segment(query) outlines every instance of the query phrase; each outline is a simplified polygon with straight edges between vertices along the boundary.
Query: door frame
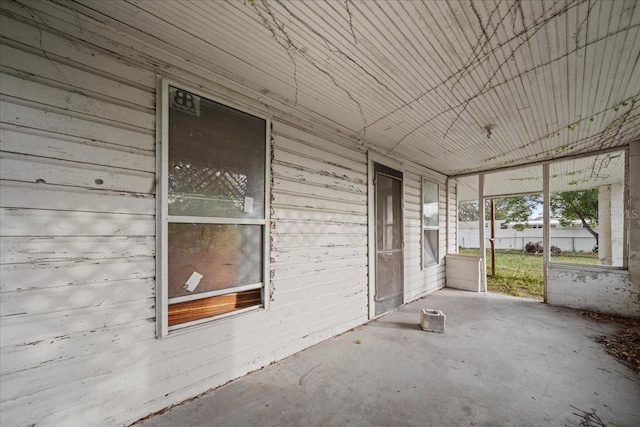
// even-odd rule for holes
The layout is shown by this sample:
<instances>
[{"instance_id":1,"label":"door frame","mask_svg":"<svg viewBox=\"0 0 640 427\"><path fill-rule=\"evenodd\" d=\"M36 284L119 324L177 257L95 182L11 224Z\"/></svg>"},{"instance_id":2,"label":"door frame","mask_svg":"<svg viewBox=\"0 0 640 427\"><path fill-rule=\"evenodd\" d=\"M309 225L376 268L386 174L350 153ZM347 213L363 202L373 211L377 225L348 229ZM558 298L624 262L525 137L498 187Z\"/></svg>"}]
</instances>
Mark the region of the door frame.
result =
<instances>
[{"instance_id":1,"label":"door frame","mask_svg":"<svg viewBox=\"0 0 640 427\"><path fill-rule=\"evenodd\" d=\"M375 179L374 162L396 170L403 174L401 195L402 239L402 257L403 261L402 276L402 284L403 294L402 303L405 303L404 286L405 255L404 250L406 237L405 216L405 178L406 172L402 163L372 151L368 151L367 155L368 185L368 246L368 275L369 279L368 292L368 309L369 319L373 319L377 317L375 312L376 272L376 248L375 193L374 177Z\"/></svg>"}]
</instances>

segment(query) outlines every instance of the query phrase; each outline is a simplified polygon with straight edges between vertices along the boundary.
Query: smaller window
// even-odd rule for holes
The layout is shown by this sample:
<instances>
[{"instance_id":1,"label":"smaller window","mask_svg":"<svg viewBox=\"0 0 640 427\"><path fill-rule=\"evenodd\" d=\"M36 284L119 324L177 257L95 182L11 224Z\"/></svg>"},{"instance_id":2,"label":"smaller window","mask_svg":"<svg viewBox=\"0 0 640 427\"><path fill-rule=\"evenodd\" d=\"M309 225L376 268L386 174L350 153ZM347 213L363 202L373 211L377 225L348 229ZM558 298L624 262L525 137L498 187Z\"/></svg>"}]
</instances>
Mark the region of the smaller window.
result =
<instances>
[{"instance_id":1,"label":"smaller window","mask_svg":"<svg viewBox=\"0 0 640 427\"><path fill-rule=\"evenodd\" d=\"M439 264L439 188L438 184L425 179L422 182L422 268Z\"/></svg>"}]
</instances>

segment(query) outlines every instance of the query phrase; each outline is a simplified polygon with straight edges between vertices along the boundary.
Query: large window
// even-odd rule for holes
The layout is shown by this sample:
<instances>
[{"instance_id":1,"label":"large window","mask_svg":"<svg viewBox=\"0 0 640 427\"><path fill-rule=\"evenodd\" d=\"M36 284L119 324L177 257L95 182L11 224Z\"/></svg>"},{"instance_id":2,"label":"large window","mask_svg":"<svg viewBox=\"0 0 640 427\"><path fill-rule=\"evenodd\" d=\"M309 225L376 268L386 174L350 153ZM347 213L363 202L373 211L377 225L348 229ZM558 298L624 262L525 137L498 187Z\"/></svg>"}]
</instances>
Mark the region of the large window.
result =
<instances>
[{"instance_id":1,"label":"large window","mask_svg":"<svg viewBox=\"0 0 640 427\"><path fill-rule=\"evenodd\" d=\"M625 151L613 151L592 156L575 158L549 164L550 198L550 258L552 262L621 267L625 266L625 217L628 213L625 206L625 172L626 168Z\"/></svg>"},{"instance_id":2,"label":"large window","mask_svg":"<svg viewBox=\"0 0 640 427\"><path fill-rule=\"evenodd\" d=\"M423 178L422 183L422 268L434 265L439 263L439 185Z\"/></svg>"},{"instance_id":3,"label":"large window","mask_svg":"<svg viewBox=\"0 0 640 427\"><path fill-rule=\"evenodd\" d=\"M204 96L164 82L162 89L162 137L159 152L161 176L159 236L159 293L158 304L159 334L163 336L173 329L196 324L262 307L265 302L267 219L267 207L266 189L268 165L267 146L269 130L268 120L249 114L214 101Z\"/></svg>"}]
</instances>

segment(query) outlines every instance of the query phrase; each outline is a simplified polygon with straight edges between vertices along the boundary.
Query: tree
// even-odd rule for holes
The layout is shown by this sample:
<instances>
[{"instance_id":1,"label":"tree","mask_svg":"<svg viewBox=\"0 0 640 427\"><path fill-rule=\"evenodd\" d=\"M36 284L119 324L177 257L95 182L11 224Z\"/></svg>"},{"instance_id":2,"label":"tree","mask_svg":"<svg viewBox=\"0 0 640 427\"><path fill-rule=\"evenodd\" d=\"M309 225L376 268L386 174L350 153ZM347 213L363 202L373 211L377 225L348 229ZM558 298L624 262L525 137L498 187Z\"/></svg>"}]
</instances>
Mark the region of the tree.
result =
<instances>
[{"instance_id":1,"label":"tree","mask_svg":"<svg viewBox=\"0 0 640 427\"><path fill-rule=\"evenodd\" d=\"M594 229L598 223L598 188L592 189L551 193L551 215L558 218L561 225L565 227L572 225L575 221L579 220L583 226L596 240L598 244L598 234ZM535 194L502 198L495 201L495 216L497 220L503 220L517 230L521 231L525 229L534 211L542 205L542 196ZM478 201L459 203L459 221L478 221ZM487 216L489 211L489 206L487 203L486 208Z\"/></svg>"},{"instance_id":2,"label":"tree","mask_svg":"<svg viewBox=\"0 0 640 427\"><path fill-rule=\"evenodd\" d=\"M564 227L571 225L575 220L580 220L583 226L596 240L596 244L598 244L598 234L594 229L598 223L598 188L593 189L553 193L551 199L551 214L555 217L559 217L560 224Z\"/></svg>"},{"instance_id":3,"label":"tree","mask_svg":"<svg viewBox=\"0 0 640 427\"><path fill-rule=\"evenodd\" d=\"M524 195L505 198L497 200L496 207L496 219L504 219L506 224L513 223L513 228L519 231L525 230L528 221L531 217L534 210L541 205L542 200L540 195ZM499 210L502 214L502 218L497 217Z\"/></svg>"},{"instance_id":4,"label":"tree","mask_svg":"<svg viewBox=\"0 0 640 427\"><path fill-rule=\"evenodd\" d=\"M477 199L472 201L458 202L458 221L465 222L478 221L479 217L479 209Z\"/></svg>"},{"instance_id":5,"label":"tree","mask_svg":"<svg viewBox=\"0 0 640 427\"><path fill-rule=\"evenodd\" d=\"M527 222L535 208L541 203L541 197L538 195L526 195L524 196L517 196L498 199L495 199L495 216L496 220L503 220L507 223L515 223L513 228L520 230L526 228ZM462 222L477 221L479 218L479 204L477 200L472 201L462 202L458 203L458 220ZM490 220L490 206L488 200L485 206L486 219Z\"/></svg>"}]
</instances>

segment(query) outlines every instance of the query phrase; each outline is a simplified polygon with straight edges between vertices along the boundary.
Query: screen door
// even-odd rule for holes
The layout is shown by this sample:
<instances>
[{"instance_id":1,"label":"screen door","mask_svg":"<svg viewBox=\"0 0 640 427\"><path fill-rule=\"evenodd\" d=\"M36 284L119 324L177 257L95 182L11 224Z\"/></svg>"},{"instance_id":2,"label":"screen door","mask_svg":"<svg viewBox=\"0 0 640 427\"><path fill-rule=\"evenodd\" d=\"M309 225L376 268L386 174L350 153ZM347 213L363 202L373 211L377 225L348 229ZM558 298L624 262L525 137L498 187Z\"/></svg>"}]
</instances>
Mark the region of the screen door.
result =
<instances>
[{"instance_id":1,"label":"screen door","mask_svg":"<svg viewBox=\"0 0 640 427\"><path fill-rule=\"evenodd\" d=\"M376 240L376 265L375 314L379 315L403 304L403 232L402 209L402 173L375 162L374 169Z\"/></svg>"}]
</instances>

